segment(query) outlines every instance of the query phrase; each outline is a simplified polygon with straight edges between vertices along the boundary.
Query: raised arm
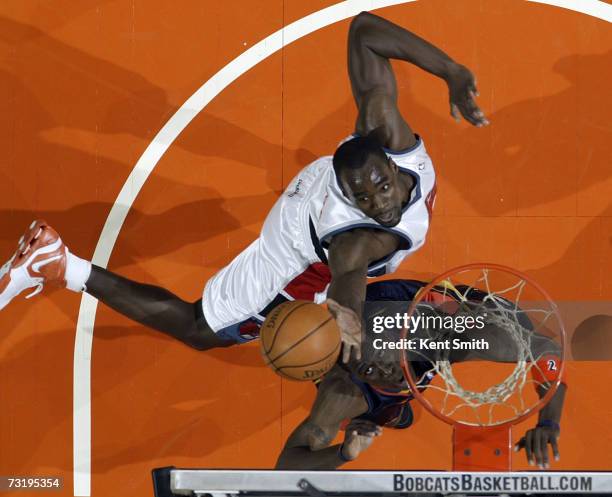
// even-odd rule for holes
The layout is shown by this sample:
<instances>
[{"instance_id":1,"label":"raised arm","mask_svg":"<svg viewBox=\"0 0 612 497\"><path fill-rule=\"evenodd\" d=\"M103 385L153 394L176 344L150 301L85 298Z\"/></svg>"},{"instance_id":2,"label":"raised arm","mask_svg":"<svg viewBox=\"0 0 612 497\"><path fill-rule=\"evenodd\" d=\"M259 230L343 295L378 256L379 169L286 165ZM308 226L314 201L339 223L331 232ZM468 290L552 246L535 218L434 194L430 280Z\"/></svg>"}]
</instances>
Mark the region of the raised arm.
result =
<instances>
[{"instance_id":1,"label":"raised arm","mask_svg":"<svg viewBox=\"0 0 612 497\"><path fill-rule=\"evenodd\" d=\"M415 141L412 131L400 114L397 105L397 88L394 74L389 59L400 59L414 64L426 71L445 80L448 86L451 113L458 121L460 113L468 122L476 126L483 126L489 123L474 101L477 91L474 77L466 67L456 63L445 53L428 42L409 31L380 17L363 11L353 19L349 30L348 51L348 68L353 93L359 112L355 131L361 135L375 134L379 141L390 149L399 150L411 146Z\"/></svg>"},{"instance_id":2,"label":"raised arm","mask_svg":"<svg viewBox=\"0 0 612 497\"><path fill-rule=\"evenodd\" d=\"M355 449L360 449L358 438L348 431L343 444L329 445L338 434L342 421L352 418L367 411L367 403L358 387L345 377L347 373L336 369L326 376L319 388L316 399L310 414L296 429L289 437L279 457L276 465L277 469L309 470L322 469L335 469L348 461L356 458Z\"/></svg>"},{"instance_id":3,"label":"raised arm","mask_svg":"<svg viewBox=\"0 0 612 497\"><path fill-rule=\"evenodd\" d=\"M537 426L528 430L515 446L515 452L524 449L530 465L536 465L543 469L550 468L549 444L555 461L559 460L558 440L560 433L560 424L567 387L563 381L558 387L551 399L539 412ZM463 341L469 341L484 337L490 348L481 350L461 351L451 351L450 361L484 360L500 362L515 362L518 355L517 345L514 339L509 336L508 332L492 325L488 325L481 331L471 330L456 336ZM560 362L561 350L559 344L544 334L525 331L530 334L530 352L536 363L532 366L531 374L536 383L536 390L538 395L541 399L547 394L552 382L557 378Z\"/></svg>"}]
</instances>

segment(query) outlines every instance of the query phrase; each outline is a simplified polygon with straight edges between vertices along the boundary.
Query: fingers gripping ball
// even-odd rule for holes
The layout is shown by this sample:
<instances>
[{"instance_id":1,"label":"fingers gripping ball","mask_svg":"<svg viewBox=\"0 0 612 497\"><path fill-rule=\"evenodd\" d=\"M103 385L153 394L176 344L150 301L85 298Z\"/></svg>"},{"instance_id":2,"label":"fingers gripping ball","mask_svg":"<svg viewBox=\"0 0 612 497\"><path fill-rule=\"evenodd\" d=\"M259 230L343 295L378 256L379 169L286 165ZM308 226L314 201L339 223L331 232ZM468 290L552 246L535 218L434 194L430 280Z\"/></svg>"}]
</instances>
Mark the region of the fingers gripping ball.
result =
<instances>
[{"instance_id":1,"label":"fingers gripping ball","mask_svg":"<svg viewBox=\"0 0 612 497\"><path fill-rule=\"evenodd\" d=\"M281 304L271 311L262 325L260 333L262 352L265 363L281 376L289 379L303 381L317 379L331 369L337 360L341 346L340 333L335 321L329 312L322 306L306 301L294 301Z\"/></svg>"}]
</instances>

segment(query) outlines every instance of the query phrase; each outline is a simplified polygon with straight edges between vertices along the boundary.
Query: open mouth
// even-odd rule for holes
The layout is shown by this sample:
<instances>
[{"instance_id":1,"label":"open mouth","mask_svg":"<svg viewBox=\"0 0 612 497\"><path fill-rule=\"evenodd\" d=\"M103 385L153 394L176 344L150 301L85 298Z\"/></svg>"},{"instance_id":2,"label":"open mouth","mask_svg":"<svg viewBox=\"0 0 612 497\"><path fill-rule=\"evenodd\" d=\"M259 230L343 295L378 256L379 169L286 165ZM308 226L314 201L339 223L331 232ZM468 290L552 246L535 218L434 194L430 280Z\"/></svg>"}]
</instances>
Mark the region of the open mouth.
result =
<instances>
[{"instance_id":1,"label":"open mouth","mask_svg":"<svg viewBox=\"0 0 612 497\"><path fill-rule=\"evenodd\" d=\"M389 211L384 213L377 216L377 219L383 223L387 223L391 222L394 218L394 213L393 211Z\"/></svg>"}]
</instances>

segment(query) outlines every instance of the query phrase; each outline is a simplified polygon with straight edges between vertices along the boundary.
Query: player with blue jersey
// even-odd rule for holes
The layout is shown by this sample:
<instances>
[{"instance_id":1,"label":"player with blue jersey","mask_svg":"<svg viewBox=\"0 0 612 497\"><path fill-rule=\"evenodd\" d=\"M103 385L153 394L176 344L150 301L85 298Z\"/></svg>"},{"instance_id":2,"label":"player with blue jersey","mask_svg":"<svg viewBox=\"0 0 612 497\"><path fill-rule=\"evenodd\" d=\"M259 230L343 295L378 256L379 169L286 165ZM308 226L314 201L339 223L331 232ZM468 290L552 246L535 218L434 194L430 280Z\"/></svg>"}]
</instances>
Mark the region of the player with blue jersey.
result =
<instances>
[{"instance_id":1,"label":"player with blue jersey","mask_svg":"<svg viewBox=\"0 0 612 497\"><path fill-rule=\"evenodd\" d=\"M410 427L414 419L410 403L413 397L400 364L400 350L370 348L372 353L365 352L361 360L352 359L347 365L337 363L318 384L317 396L308 416L290 435L278 459L277 468L299 470L334 469L357 458L385 428L402 429ZM556 461L559 457L557 440L560 433L560 421L566 388L562 382L549 402L540 410L536 426L528 431L515 447L516 451L524 449L530 463L544 469L549 467L549 445ZM388 280L369 284L367 288L366 314L366 342L372 343L378 336L369 317L394 316L399 307L404 310L427 283L413 280ZM490 346L488 350L452 351L442 359L452 363L473 360L513 362L506 352L514 348L511 336L494 326L487 325L486 334ZM478 289L459 285L453 288L456 292L447 292L448 288L440 288L437 296L434 288L431 294L432 302L447 303L442 308L451 309L450 302L483 302L488 294ZM419 355L419 360L411 360L412 375L417 385L424 388L435 377L432 361L441 359L434 350L429 358ZM541 339L532 341L531 349L532 355L556 362L553 371L558 370L559 348L548 337L535 334ZM537 382L537 394L544 397L555 372ZM476 335L482 335L482 329L475 333L468 330L455 336L468 344ZM343 444L330 445L346 423ZM440 337L448 337L448 332L440 331ZM529 331L531 322L522 322Z\"/></svg>"}]
</instances>

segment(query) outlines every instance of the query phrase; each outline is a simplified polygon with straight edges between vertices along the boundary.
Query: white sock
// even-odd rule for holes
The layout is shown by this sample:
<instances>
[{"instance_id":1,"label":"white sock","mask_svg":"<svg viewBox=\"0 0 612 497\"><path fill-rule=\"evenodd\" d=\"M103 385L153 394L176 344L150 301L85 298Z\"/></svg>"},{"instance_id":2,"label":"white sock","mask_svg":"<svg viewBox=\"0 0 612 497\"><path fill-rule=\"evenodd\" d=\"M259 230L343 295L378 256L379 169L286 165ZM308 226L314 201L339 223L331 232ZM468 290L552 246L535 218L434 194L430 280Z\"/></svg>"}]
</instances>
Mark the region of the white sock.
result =
<instances>
[{"instance_id":1,"label":"white sock","mask_svg":"<svg viewBox=\"0 0 612 497\"><path fill-rule=\"evenodd\" d=\"M67 289L77 292L81 292L85 290L85 285L90 275L92 266L90 262L80 258L68 251L67 256L65 276Z\"/></svg>"}]
</instances>

